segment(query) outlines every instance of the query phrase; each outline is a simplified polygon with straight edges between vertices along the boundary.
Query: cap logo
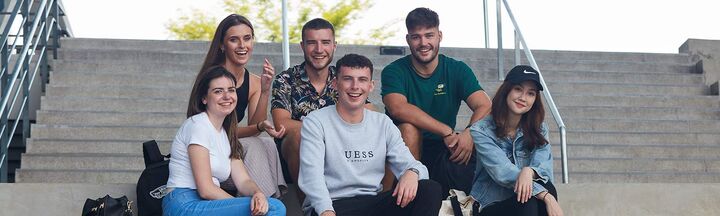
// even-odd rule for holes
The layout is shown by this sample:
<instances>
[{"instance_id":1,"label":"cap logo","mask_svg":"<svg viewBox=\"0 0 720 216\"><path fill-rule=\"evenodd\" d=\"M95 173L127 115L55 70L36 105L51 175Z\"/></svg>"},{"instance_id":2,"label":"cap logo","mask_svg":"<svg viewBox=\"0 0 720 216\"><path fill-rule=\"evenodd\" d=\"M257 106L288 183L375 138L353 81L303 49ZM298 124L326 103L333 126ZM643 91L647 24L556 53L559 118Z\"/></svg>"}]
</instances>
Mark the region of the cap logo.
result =
<instances>
[{"instance_id":1,"label":"cap logo","mask_svg":"<svg viewBox=\"0 0 720 216\"><path fill-rule=\"evenodd\" d=\"M529 72L525 70L524 69L523 73L528 74L537 74L534 72Z\"/></svg>"}]
</instances>

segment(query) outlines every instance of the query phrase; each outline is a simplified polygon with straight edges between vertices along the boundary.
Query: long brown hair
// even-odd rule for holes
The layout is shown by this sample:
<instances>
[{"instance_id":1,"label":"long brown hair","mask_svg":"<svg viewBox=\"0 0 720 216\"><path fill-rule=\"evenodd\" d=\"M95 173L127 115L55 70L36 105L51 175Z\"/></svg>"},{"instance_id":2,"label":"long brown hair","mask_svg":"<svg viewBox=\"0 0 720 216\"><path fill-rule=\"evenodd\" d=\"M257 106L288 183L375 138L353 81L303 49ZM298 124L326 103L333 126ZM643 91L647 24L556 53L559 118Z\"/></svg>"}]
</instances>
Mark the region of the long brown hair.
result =
<instances>
[{"instance_id":1,"label":"long brown hair","mask_svg":"<svg viewBox=\"0 0 720 216\"><path fill-rule=\"evenodd\" d=\"M234 26L241 25L246 25L250 28L253 39L255 38L253 25L251 23L247 18L241 15L235 14L231 14L222 20L217 27L212 40L204 61L200 70L200 73L207 72L209 68L214 66L219 65L225 62L225 56L221 49L223 45L224 41L224 37L228 29Z\"/></svg>"},{"instance_id":2,"label":"long brown hair","mask_svg":"<svg viewBox=\"0 0 720 216\"><path fill-rule=\"evenodd\" d=\"M232 80L234 86L236 81L236 80L234 75L221 66L214 66L204 73L200 73L196 79L195 84L191 93L187 111L187 118L195 115L199 113L207 111L207 105L201 101L207 96L211 81L215 79L224 77ZM231 149L230 158L237 159L242 159L244 155L244 151L239 141L236 136L236 129L238 122L236 109L233 109L231 113L225 117L222 125L228 137Z\"/></svg>"},{"instance_id":3,"label":"long brown hair","mask_svg":"<svg viewBox=\"0 0 720 216\"><path fill-rule=\"evenodd\" d=\"M548 142L542 134L541 131L541 126L544 120L545 114L544 106L542 100L541 94L537 93L533 106L527 113L523 114L518 125L521 129L525 138L527 150L531 150L544 145L548 143ZM509 93L516 84L513 84L508 81L504 81L497 91L492 101L492 106L491 113L496 126L495 133L497 137L506 137L508 134L507 124L509 112L509 108L506 101Z\"/></svg>"}]
</instances>

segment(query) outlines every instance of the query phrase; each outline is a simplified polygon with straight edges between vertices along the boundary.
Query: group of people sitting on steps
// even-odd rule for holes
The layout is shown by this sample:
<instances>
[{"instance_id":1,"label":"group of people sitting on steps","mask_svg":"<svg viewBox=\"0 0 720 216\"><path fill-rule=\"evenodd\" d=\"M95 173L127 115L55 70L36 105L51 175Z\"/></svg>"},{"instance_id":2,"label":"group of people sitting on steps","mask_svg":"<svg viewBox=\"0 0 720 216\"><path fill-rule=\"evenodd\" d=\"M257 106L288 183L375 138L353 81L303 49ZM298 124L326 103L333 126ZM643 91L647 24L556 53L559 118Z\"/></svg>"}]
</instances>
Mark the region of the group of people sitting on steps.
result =
<instances>
[{"instance_id":1,"label":"group of people sitting on steps","mask_svg":"<svg viewBox=\"0 0 720 216\"><path fill-rule=\"evenodd\" d=\"M192 88L185 120L172 143L167 187L172 190L163 200L164 215L286 215L286 209L279 199L287 190L280 162L286 163L290 177L301 189L299 196L305 215L438 215L441 203L451 188L469 193L474 200L474 215L562 215L553 183L553 163L541 94L543 89L537 70L520 64L510 70L491 101L468 64L439 53L443 35L439 28L438 14L427 8L416 8L408 14L405 21L407 29L406 39L411 53L385 66L381 73L381 94L386 113L377 113L368 98L376 85L373 64L366 56L348 53L331 66L336 46L334 26L320 17L309 21L303 25L301 46L305 61L277 74L269 60L264 60L262 73L256 75L247 70L255 39L253 25L245 17L234 14L227 17L219 24L204 62ZM462 101L473 111L468 122L456 130L456 121ZM262 131L275 138L276 144L257 137ZM268 102L271 106L272 122L267 119ZM237 124L247 116L247 126Z\"/></svg>"}]
</instances>

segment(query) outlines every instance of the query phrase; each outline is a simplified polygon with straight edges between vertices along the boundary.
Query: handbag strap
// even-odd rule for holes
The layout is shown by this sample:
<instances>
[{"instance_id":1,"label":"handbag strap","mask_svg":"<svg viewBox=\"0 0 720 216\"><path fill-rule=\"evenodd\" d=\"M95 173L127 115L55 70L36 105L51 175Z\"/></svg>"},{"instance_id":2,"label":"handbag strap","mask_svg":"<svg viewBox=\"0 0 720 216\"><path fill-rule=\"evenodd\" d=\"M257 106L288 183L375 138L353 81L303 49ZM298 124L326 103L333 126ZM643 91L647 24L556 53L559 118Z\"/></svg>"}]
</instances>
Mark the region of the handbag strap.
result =
<instances>
[{"instance_id":1,"label":"handbag strap","mask_svg":"<svg viewBox=\"0 0 720 216\"><path fill-rule=\"evenodd\" d=\"M453 211L454 215L457 216L463 216L462 211L462 209L458 200L458 197L456 196L452 196L451 198L450 196L450 201Z\"/></svg>"}]
</instances>

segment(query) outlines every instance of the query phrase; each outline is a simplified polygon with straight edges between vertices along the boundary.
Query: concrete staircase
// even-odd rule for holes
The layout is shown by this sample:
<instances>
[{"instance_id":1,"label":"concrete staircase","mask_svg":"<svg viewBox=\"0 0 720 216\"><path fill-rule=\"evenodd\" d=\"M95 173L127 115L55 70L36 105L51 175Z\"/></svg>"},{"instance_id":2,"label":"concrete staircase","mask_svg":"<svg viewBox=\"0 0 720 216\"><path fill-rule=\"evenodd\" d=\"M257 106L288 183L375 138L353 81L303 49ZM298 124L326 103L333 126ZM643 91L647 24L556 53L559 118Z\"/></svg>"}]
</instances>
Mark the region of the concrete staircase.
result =
<instances>
[{"instance_id":1,"label":"concrete staircase","mask_svg":"<svg viewBox=\"0 0 720 216\"><path fill-rule=\"evenodd\" d=\"M704 83L703 75L695 72L695 65L688 54L662 54L550 51L533 52L568 127L568 144L570 179L572 183L720 183L720 102ZM16 181L26 183L135 183L143 167L141 142L151 139L158 140L165 154L177 129L183 121L192 82L207 50L207 42L88 39L63 39L59 59L54 61L50 81L27 147L27 153L23 154L21 167L17 172ZM490 49L442 48L442 53L464 61L474 70L484 88L492 95L500 83L497 77L495 51ZM339 45L334 59L351 52L369 56L375 65L375 78L379 79L382 68L400 56L379 56L378 46L357 46ZM283 68L280 44L256 43L249 71L256 73L260 71L263 57L272 61L279 72ZM554 149L556 180L560 182L559 133L552 117L548 114L546 122L551 126L551 143ZM291 46L291 64L297 64L303 60L298 44ZM370 100L383 109L378 84ZM458 128L462 128L469 117L469 111L464 109L460 112ZM505 64L506 71L513 65L508 60Z\"/></svg>"}]
</instances>

